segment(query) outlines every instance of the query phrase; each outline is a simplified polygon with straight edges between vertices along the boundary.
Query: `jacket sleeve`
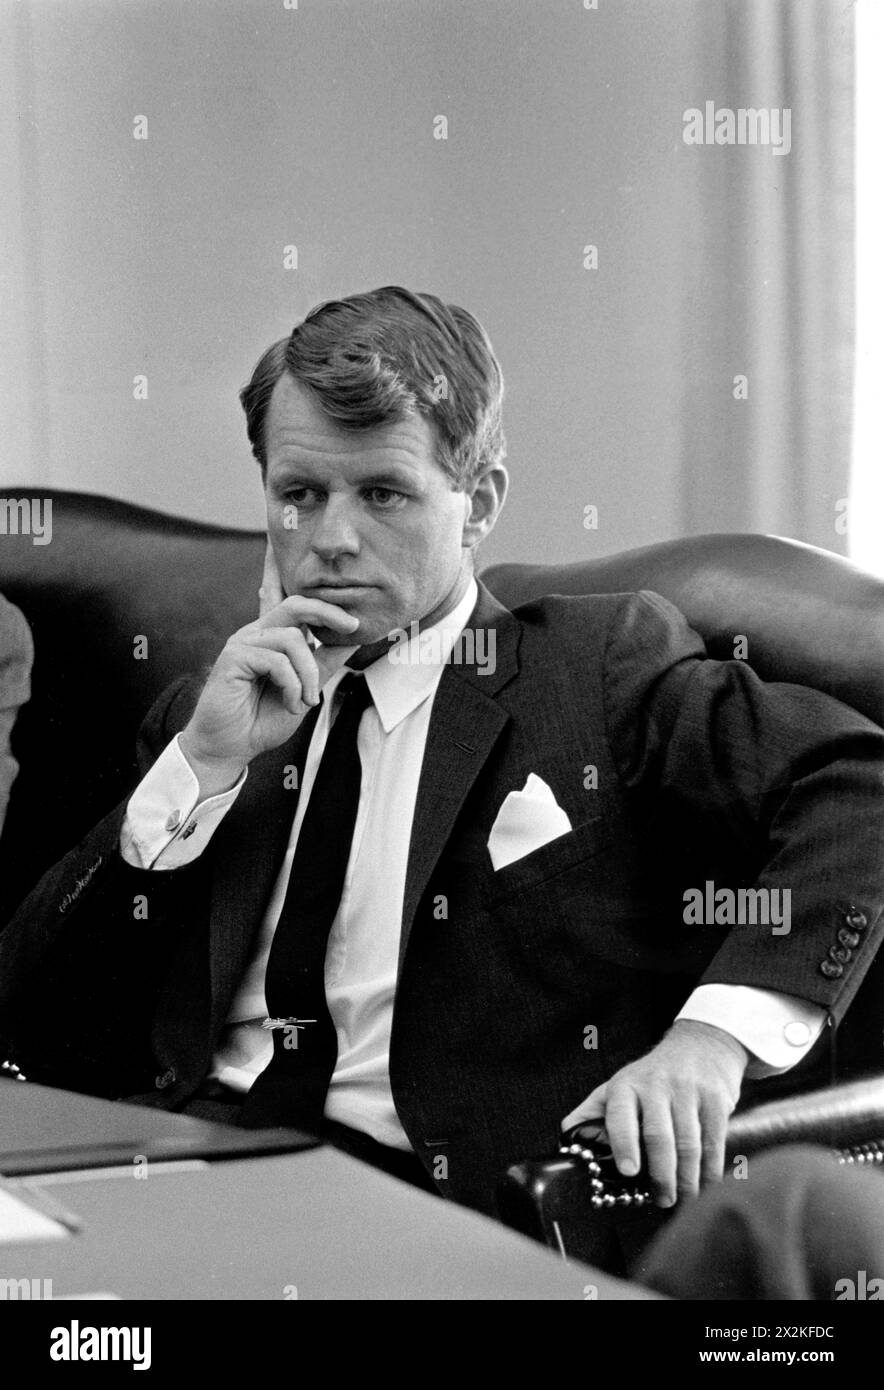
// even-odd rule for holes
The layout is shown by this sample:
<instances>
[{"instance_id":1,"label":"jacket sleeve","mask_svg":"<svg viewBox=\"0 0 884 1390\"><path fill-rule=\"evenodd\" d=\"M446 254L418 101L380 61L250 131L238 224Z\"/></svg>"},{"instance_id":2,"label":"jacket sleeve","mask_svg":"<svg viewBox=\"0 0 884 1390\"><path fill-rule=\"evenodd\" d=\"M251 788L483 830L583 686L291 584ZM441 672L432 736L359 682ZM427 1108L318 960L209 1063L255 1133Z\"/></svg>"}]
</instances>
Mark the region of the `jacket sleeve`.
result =
<instances>
[{"instance_id":1,"label":"jacket sleeve","mask_svg":"<svg viewBox=\"0 0 884 1390\"><path fill-rule=\"evenodd\" d=\"M161 875L127 865L119 851L119 838L129 796L39 881L0 934L0 1051L31 1079L106 1095L130 1094L148 1088L153 1061L150 1052L150 1029L158 994L185 929L193 930L205 900L205 865L200 862ZM142 777L176 731L186 723L203 681L177 680L155 702L138 733L138 768Z\"/></svg>"},{"instance_id":2,"label":"jacket sleeve","mask_svg":"<svg viewBox=\"0 0 884 1390\"><path fill-rule=\"evenodd\" d=\"M745 662L706 660L702 641L670 603L654 593L629 595L609 631L604 672L606 718L610 747L623 782L647 821L740 846L744 859L759 870L751 888L764 890L768 904L789 905L789 914L775 929L755 893L758 920L728 925L726 905L717 920L708 921L709 892L705 882L679 885L702 904L704 926L720 926L722 938L699 983L739 984L788 993L825 1008L836 1025L852 1000L884 937L884 730L839 701L803 686L763 682Z\"/></svg>"}]
</instances>

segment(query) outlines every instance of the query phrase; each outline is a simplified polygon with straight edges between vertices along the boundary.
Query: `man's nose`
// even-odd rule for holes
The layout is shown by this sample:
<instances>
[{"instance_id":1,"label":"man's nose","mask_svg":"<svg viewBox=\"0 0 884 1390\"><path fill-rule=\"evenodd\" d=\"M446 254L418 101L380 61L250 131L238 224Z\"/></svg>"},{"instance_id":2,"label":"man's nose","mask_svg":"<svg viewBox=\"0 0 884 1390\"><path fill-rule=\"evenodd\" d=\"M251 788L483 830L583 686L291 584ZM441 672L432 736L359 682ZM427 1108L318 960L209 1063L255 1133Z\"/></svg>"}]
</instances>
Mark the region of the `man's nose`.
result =
<instances>
[{"instance_id":1,"label":"man's nose","mask_svg":"<svg viewBox=\"0 0 884 1390\"><path fill-rule=\"evenodd\" d=\"M311 547L318 556L324 560L329 561L342 554L356 555L359 549L359 537L349 500L345 497L338 497L330 495L315 524L311 536Z\"/></svg>"}]
</instances>

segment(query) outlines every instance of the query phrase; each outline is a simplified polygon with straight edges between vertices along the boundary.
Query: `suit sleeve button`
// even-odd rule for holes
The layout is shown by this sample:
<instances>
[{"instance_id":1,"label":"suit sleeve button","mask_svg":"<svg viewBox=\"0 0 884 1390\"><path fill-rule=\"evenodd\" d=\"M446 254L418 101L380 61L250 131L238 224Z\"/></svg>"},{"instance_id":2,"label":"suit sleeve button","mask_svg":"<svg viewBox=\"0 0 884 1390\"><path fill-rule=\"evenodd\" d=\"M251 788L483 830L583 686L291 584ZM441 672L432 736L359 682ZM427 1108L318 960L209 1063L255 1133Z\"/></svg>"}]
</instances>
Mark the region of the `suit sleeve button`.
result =
<instances>
[{"instance_id":1,"label":"suit sleeve button","mask_svg":"<svg viewBox=\"0 0 884 1390\"><path fill-rule=\"evenodd\" d=\"M820 964L819 969L828 979L835 979L843 976L843 965L835 963L829 960L823 960Z\"/></svg>"},{"instance_id":2,"label":"suit sleeve button","mask_svg":"<svg viewBox=\"0 0 884 1390\"><path fill-rule=\"evenodd\" d=\"M830 959L841 965L848 964L852 958L852 951L844 946L831 946L828 952Z\"/></svg>"},{"instance_id":3,"label":"suit sleeve button","mask_svg":"<svg viewBox=\"0 0 884 1390\"><path fill-rule=\"evenodd\" d=\"M860 933L849 929L844 926L837 931L837 940L844 946L850 948L854 948L860 944L861 938Z\"/></svg>"},{"instance_id":4,"label":"suit sleeve button","mask_svg":"<svg viewBox=\"0 0 884 1390\"><path fill-rule=\"evenodd\" d=\"M852 905L845 914L845 921L849 927L862 931L867 927L868 923L867 915Z\"/></svg>"},{"instance_id":5,"label":"suit sleeve button","mask_svg":"<svg viewBox=\"0 0 884 1390\"><path fill-rule=\"evenodd\" d=\"M174 1068L169 1068L163 1074L158 1074L155 1078L155 1089L162 1090L166 1089L174 1083L176 1079L176 1072Z\"/></svg>"}]
</instances>

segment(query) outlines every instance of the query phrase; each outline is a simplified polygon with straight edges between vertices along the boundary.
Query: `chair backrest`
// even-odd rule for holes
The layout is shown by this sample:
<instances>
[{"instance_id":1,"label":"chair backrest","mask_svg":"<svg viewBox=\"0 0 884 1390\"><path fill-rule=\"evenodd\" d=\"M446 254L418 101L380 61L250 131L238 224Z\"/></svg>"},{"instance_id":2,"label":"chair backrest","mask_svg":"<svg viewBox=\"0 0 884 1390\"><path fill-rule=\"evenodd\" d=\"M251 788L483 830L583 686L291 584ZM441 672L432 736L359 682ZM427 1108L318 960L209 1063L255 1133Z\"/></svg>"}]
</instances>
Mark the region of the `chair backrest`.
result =
<instances>
[{"instance_id":1,"label":"chair backrest","mask_svg":"<svg viewBox=\"0 0 884 1390\"><path fill-rule=\"evenodd\" d=\"M51 542L35 545L30 534L0 534L0 591L23 612L31 627L35 646L31 701L21 711L13 735L13 750L20 765L0 846L0 921L4 920L42 873L118 802L134 779L134 736L153 699L177 676L211 664L231 633L256 616L264 550L263 533L204 525L101 497L42 489L5 488L5 500L37 496L52 502Z\"/></svg>"},{"instance_id":2,"label":"chair backrest","mask_svg":"<svg viewBox=\"0 0 884 1390\"><path fill-rule=\"evenodd\" d=\"M565 565L502 564L488 569L481 577L500 601L512 607L547 594L589 594L654 590L673 602L705 640L710 655L720 659L733 658L737 636L746 637L745 659L764 679L800 683L828 692L884 726L884 583L833 553L786 539L752 534L712 534L658 544L599 559Z\"/></svg>"}]
</instances>

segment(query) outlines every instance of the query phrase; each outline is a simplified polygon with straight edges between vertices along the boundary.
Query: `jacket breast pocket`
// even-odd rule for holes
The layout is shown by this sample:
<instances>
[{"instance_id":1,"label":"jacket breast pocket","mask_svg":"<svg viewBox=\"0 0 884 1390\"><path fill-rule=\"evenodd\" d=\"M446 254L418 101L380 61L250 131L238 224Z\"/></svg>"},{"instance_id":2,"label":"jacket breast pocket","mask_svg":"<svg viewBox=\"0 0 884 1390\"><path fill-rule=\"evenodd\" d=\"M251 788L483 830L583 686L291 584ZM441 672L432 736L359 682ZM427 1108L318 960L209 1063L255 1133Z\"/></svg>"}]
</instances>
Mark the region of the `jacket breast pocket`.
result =
<instances>
[{"instance_id":1,"label":"jacket breast pocket","mask_svg":"<svg viewBox=\"0 0 884 1390\"><path fill-rule=\"evenodd\" d=\"M549 882L571 869L591 860L613 843L617 833L616 819L598 818L579 826L540 847L489 876L486 903L489 908L493 908L519 894L524 894Z\"/></svg>"}]
</instances>

